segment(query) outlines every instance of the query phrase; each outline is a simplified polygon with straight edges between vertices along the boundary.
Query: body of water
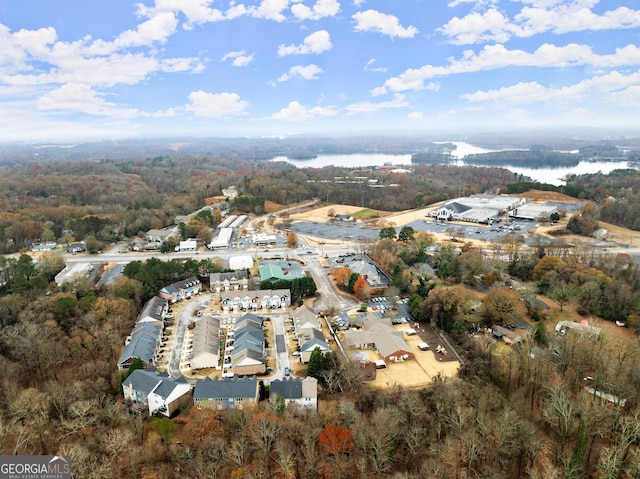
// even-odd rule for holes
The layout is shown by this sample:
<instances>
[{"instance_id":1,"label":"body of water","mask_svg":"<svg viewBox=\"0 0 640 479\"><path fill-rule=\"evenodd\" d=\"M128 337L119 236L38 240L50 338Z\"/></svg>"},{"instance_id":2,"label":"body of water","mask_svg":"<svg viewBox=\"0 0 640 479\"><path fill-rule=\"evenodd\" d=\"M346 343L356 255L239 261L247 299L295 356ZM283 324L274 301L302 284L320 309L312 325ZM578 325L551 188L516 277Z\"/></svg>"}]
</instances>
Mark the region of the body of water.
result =
<instances>
[{"instance_id":1,"label":"body of water","mask_svg":"<svg viewBox=\"0 0 640 479\"><path fill-rule=\"evenodd\" d=\"M299 168L322 168L328 166L334 166L354 168L363 168L390 165L405 166L412 165L411 160L412 154L397 155L377 153L359 153L354 154L320 155L313 159L301 160L293 160L286 157L277 157L270 161L283 161L291 164ZM505 164L501 166L517 174L521 174L541 183L547 183L559 186L566 183L562 180L568 175L574 174L578 175L601 172L605 174L617 169L622 169L631 167L627 161L580 161L577 165L570 167L561 167L555 168L546 166L539 168L523 167ZM457 160L454 164L458 166L464 166L468 164L462 159L467 155L500 151L486 149L462 142L450 142L456 144L457 148L451 155Z\"/></svg>"}]
</instances>

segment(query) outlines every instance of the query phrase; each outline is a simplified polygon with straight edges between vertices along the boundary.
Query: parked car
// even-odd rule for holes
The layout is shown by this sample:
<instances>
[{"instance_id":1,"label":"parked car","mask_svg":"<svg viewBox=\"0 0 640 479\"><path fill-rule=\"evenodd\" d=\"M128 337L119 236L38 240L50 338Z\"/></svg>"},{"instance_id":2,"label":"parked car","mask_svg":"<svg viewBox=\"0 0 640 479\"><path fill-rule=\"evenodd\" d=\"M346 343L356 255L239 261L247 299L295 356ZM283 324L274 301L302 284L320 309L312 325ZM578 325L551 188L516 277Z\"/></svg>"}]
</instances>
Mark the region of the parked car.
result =
<instances>
[{"instance_id":1,"label":"parked car","mask_svg":"<svg viewBox=\"0 0 640 479\"><path fill-rule=\"evenodd\" d=\"M290 376L290 368L286 367L284 370L284 375L286 376Z\"/></svg>"}]
</instances>

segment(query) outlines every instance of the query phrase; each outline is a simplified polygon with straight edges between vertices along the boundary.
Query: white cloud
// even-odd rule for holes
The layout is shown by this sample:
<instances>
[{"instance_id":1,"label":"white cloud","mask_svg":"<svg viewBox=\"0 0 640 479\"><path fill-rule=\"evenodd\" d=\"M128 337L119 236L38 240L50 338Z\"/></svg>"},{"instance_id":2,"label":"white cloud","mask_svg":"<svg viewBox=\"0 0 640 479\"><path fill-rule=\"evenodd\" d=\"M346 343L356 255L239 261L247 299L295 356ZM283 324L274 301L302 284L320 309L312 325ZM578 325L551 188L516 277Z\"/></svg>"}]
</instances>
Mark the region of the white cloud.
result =
<instances>
[{"instance_id":1,"label":"white cloud","mask_svg":"<svg viewBox=\"0 0 640 479\"><path fill-rule=\"evenodd\" d=\"M317 79L319 74L324 72L321 68L314 64L309 64L311 65L303 66L299 65L291 67L289 71L278 78L278 82L283 82L288 80L296 76L298 76L306 80L313 80Z\"/></svg>"},{"instance_id":2,"label":"white cloud","mask_svg":"<svg viewBox=\"0 0 640 479\"><path fill-rule=\"evenodd\" d=\"M373 67L373 65L376 61L376 59L375 58L371 58L367 63L364 68L365 71L380 72L384 72L388 71L388 68L384 67Z\"/></svg>"},{"instance_id":3,"label":"white cloud","mask_svg":"<svg viewBox=\"0 0 640 479\"><path fill-rule=\"evenodd\" d=\"M301 3L296 3L291 6L291 11L295 17L301 20L316 20L325 17L333 17L339 13L340 9L340 3L336 0L317 0L313 7L311 8Z\"/></svg>"},{"instance_id":4,"label":"white cloud","mask_svg":"<svg viewBox=\"0 0 640 479\"><path fill-rule=\"evenodd\" d=\"M636 93L640 85L640 71L626 76L616 71L604 75L586 79L575 84L563 87L546 87L537 82L521 82L511 86L493 90L481 91L463 95L463 99L473 102L486 102L491 101L503 104L513 104L517 105L539 103L548 103L555 106L575 103L594 98L600 101L614 100L622 106L629 106L629 100L638 105L640 98ZM618 100L624 98L623 102Z\"/></svg>"},{"instance_id":5,"label":"white cloud","mask_svg":"<svg viewBox=\"0 0 640 479\"><path fill-rule=\"evenodd\" d=\"M355 13L352 17L356 22L355 31L365 32L372 31L386 35L392 38L396 37L403 38L412 38L418 33L418 29L412 26L406 27L402 27L397 17L389 14L385 14L375 10L370 9L365 11Z\"/></svg>"},{"instance_id":6,"label":"white cloud","mask_svg":"<svg viewBox=\"0 0 640 479\"><path fill-rule=\"evenodd\" d=\"M302 54L318 54L330 50L332 46L329 33L325 30L320 30L311 34L305 38L302 44L298 45L280 45L278 48L278 56L282 57L282 56Z\"/></svg>"},{"instance_id":7,"label":"white cloud","mask_svg":"<svg viewBox=\"0 0 640 479\"><path fill-rule=\"evenodd\" d=\"M45 94L38 99L37 104L38 109L43 110L54 110L79 112L94 115L125 117L133 117L138 115L138 112L134 109L123 108L113 103L105 101L103 97L88 86L83 84L66 84Z\"/></svg>"},{"instance_id":8,"label":"white cloud","mask_svg":"<svg viewBox=\"0 0 640 479\"><path fill-rule=\"evenodd\" d=\"M489 41L505 42L510 38L512 31L508 18L496 9L493 8L483 13L474 12L462 18L455 17L442 27L438 31L448 37L452 38L451 43L458 44L466 44Z\"/></svg>"},{"instance_id":9,"label":"white cloud","mask_svg":"<svg viewBox=\"0 0 640 479\"><path fill-rule=\"evenodd\" d=\"M154 7L148 7L140 3L137 5L138 15L142 16L151 17L160 12L167 12L182 13L186 18L186 23L182 26L189 31L195 25L211 22L222 21L225 17L221 10L209 8L210 0L156 0Z\"/></svg>"},{"instance_id":10,"label":"white cloud","mask_svg":"<svg viewBox=\"0 0 640 479\"><path fill-rule=\"evenodd\" d=\"M314 107L310 108L296 101L291 101L288 106L277 112L272 115L271 119L293 122L303 122L317 116L321 116L326 117L335 115L337 113L335 109L331 107Z\"/></svg>"},{"instance_id":11,"label":"white cloud","mask_svg":"<svg viewBox=\"0 0 640 479\"><path fill-rule=\"evenodd\" d=\"M226 54L222 57L221 61L225 61L228 59L233 59L232 65L238 67L242 67L246 66L253 61L254 54L246 55L245 49L240 51L230 52Z\"/></svg>"},{"instance_id":12,"label":"white cloud","mask_svg":"<svg viewBox=\"0 0 640 479\"><path fill-rule=\"evenodd\" d=\"M229 93L225 92L216 94L205 92L201 90L189 93L189 99L192 103L185 105L185 110L192 112L197 116L221 119L236 115L242 114L248 105L248 102L241 100L237 93Z\"/></svg>"},{"instance_id":13,"label":"white cloud","mask_svg":"<svg viewBox=\"0 0 640 479\"><path fill-rule=\"evenodd\" d=\"M374 103L367 101L351 104L347 106L347 112L351 115L361 113L368 113L377 112L389 109L407 108L410 104L405 100L404 95L399 94L395 94L392 100L383 102Z\"/></svg>"},{"instance_id":14,"label":"white cloud","mask_svg":"<svg viewBox=\"0 0 640 479\"><path fill-rule=\"evenodd\" d=\"M353 3L354 6L359 7L366 3L366 0L354 0Z\"/></svg>"},{"instance_id":15,"label":"white cloud","mask_svg":"<svg viewBox=\"0 0 640 479\"><path fill-rule=\"evenodd\" d=\"M411 112L406 116L410 119L420 119L424 118L424 114L421 112L413 111L415 112Z\"/></svg>"},{"instance_id":16,"label":"white cloud","mask_svg":"<svg viewBox=\"0 0 640 479\"><path fill-rule=\"evenodd\" d=\"M640 10L635 10L625 7L621 7L595 14L592 9L600 0L520 0L527 5L511 20L495 7L491 6L483 12L475 11L461 18L455 17L438 30L454 44L468 44L491 41L505 42L512 37L528 37L547 32L562 34L572 32L638 28L640 24ZM451 2L457 6L461 1Z\"/></svg>"},{"instance_id":17,"label":"white cloud","mask_svg":"<svg viewBox=\"0 0 640 479\"><path fill-rule=\"evenodd\" d=\"M372 90L371 91L371 95L374 97L382 96L388 93L387 89L383 86L379 86L381 87L377 87Z\"/></svg>"},{"instance_id":18,"label":"white cloud","mask_svg":"<svg viewBox=\"0 0 640 479\"><path fill-rule=\"evenodd\" d=\"M550 44L544 44L532 53L521 50L510 50L499 44L484 47L478 54L467 50L459 60L451 59L448 65L442 66L426 65L417 69L409 69L398 76L390 78L383 85L388 89L394 91L419 90L427 88L425 81L431 78L457 74L491 70L513 66L546 68L557 67L582 66L590 66L608 68L640 65L640 47L631 44L621 48L617 48L613 54L605 55L595 54L588 45L572 44L564 46L558 46Z\"/></svg>"},{"instance_id":19,"label":"white cloud","mask_svg":"<svg viewBox=\"0 0 640 479\"><path fill-rule=\"evenodd\" d=\"M161 12L170 12L183 14L186 20L182 27L186 30L191 30L194 26L209 23L232 20L242 16L248 16L282 22L287 19L283 12L289 7L290 0L263 0L257 5L247 5L233 1L229 3L229 8L224 11L216 8L211 8L212 0L156 0L154 7L148 7L138 3L138 14L142 16L151 17Z\"/></svg>"},{"instance_id":20,"label":"white cloud","mask_svg":"<svg viewBox=\"0 0 640 479\"><path fill-rule=\"evenodd\" d=\"M289 5L289 0L262 0L257 7L248 7L247 9L251 17L267 19L279 22L286 20L286 18L283 12Z\"/></svg>"},{"instance_id":21,"label":"white cloud","mask_svg":"<svg viewBox=\"0 0 640 479\"><path fill-rule=\"evenodd\" d=\"M150 46L156 43L165 43L172 34L176 32L176 27L178 22L173 12L161 12L154 15L146 21L138 25L135 30L128 30L122 33L112 42L108 42L101 40L97 40L92 43L88 50L90 54L99 55L105 55L128 48L142 46Z\"/></svg>"},{"instance_id":22,"label":"white cloud","mask_svg":"<svg viewBox=\"0 0 640 479\"><path fill-rule=\"evenodd\" d=\"M181 57L161 59L153 48L153 43L166 40L168 34L175 24L171 19L172 15L163 16L163 21L144 23L144 27L128 31L116 38L113 42L93 41L88 37L72 42L58 41L55 29L21 30L12 34L7 27L0 25L0 43L3 47L0 51L0 74L3 83L10 85L58 85L79 83L102 87L120 84L134 85L144 80L155 72L186 72L197 73L205 69L202 61L196 58ZM135 46L139 51L132 53L126 50ZM141 47L148 47L146 53Z\"/></svg>"},{"instance_id":23,"label":"white cloud","mask_svg":"<svg viewBox=\"0 0 640 479\"><path fill-rule=\"evenodd\" d=\"M575 0L562 2L532 2L534 7L525 7L514 19L519 28L518 36L530 36L548 31L558 34L588 30L626 29L640 27L640 10L635 10L625 7L605 11L601 14L594 13L591 8L598 4L599 0Z\"/></svg>"}]
</instances>

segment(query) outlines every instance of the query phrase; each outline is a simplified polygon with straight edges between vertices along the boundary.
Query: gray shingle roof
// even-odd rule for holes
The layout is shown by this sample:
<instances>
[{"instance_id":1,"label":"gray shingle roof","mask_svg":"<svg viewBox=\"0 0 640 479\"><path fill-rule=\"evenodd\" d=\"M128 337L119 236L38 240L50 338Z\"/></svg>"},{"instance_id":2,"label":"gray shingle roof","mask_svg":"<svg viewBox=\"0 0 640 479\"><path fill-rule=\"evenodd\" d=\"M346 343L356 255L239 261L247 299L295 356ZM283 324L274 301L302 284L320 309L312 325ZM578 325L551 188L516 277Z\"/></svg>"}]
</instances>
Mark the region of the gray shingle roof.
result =
<instances>
[{"instance_id":1,"label":"gray shingle roof","mask_svg":"<svg viewBox=\"0 0 640 479\"><path fill-rule=\"evenodd\" d=\"M259 384L257 376L240 378L236 377L219 379L217 376L213 379L207 378L196 383L194 391L194 399L224 399L247 398L256 398Z\"/></svg>"},{"instance_id":2,"label":"gray shingle roof","mask_svg":"<svg viewBox=\"0 0 640 479\"><path fill-rule=\"evenodd\" d=\"M161 326L153 323L137 323L132 331L130 343L125 346L124 350L119 359L118 364L122 364L132 358L139 358L144 361L150 361L154 356L156 343L161 331Z\"/></svg>"},{"instance_id":3,"label":"gray shingle roof","mask_svg":"<svg viewBox=\"0 0 640 479\"><path fill-rule=\"evenodd\" d=\"M270 384L270 396L273 397L277 394L281 395L284 399L289 400L298 399L302 398L302 379L290 377L282 380L273 380Z\"/></svg>"},{"instance_id":4,"label":"gray shingle roof","mask_svg":"<svg viewBox=\"0 0 640 479\"><path fill-rule=\"evenodd\" d=\"M164 320L163 313L166 309L167 305L167 300L163 298L157 297L152 298L146 303L137 319L139 320L149 318L160 321Z\"/></svg>"},{"instance_id":5,"label":"gray shingle roof","mask_svg":"<svg viewBox=\"0 0 640 479\"><path fill-rule=\"evenodd\" d=\"M163 399L167 399L179 384L186 384L185 378L175 379L169 378L167 373L158 373L155 368L149 368L147 369L138 369L133 371L131 375L123 382L123 386L127 387L131 387L136 391L148 396L152 391Z\"/></svg>"},{"instance_id":6,"label":"gray shingle roof","mask_svg":"<svg viewBox=\"0 0 640 479\"><path fill-rule=\"evenodd\" d=\"M455 212L456 213L462 213L472 209L470 206L464 205L455 201L451 201L453 202L445 203L444 207Z\"/></svg>"}]
</instances>

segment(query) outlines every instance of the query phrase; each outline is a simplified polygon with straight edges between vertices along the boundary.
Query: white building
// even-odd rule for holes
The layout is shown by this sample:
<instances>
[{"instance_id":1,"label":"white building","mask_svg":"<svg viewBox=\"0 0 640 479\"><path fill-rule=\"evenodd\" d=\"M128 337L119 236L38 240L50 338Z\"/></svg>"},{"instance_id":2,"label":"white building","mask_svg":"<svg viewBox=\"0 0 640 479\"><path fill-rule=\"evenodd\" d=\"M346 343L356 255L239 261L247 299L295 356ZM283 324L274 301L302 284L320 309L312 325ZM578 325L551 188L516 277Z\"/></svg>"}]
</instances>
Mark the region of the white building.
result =
<instances>
[{"instance_id":1,"label":"white building","mask_svg":"<svg viewBox=\"0 0 640 479\"><path fill-rule=\"evenodd\" d=\"M253 268L254 261L252 255L239 255L237 256L231 256L229 259L229 268L233 270L249 269Z\"/></svg>"},{"instance_id":2,"label":"white building","mask_svg":"<svg viewBox=\"0 0 640 479\"><path fill-rule=\"evenodd\" d=\"M189 238L189 239L182 241L180 241L179 246L179 251L196 251L197 249L197 240L194 238Z\"/></svg>"}]
</instances>

